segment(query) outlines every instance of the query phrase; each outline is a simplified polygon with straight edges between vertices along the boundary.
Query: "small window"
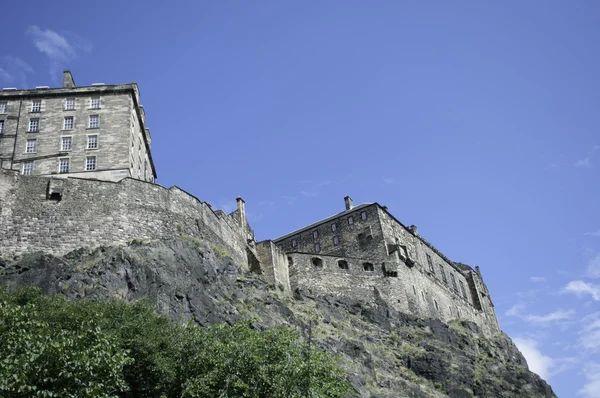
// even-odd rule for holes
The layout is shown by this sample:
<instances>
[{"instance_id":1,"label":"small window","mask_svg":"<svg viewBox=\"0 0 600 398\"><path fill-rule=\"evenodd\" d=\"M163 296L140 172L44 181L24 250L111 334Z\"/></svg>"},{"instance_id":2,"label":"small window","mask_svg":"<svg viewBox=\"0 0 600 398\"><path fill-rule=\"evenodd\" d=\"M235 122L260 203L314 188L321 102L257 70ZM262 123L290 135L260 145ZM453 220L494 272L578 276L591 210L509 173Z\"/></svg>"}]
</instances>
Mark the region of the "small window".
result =
<instances>
[{"instance_id":1,"label":"small window","mask_svg":"<svg viewBox=\"0 0 600 398\"><path fill-rule=\"evenodd\" d=\"M74 110L75 108L75 99L73 98L67 98L65 104L65 110Z\"/></svg>"},{"instance_id":2,"label":"small window","mask_svg":"<svg viewBox=\"0 0 600 398\"><path fill-rule=\"evenodd\" d=\"M316 243L315 246L315 250L317 253L321 251L321 248L320 243Z\"/></svg>"},{"instance_id":3,"label":"small window","mask_svg":"<svg viewBox=\"0 0 600 398\"><path fill-rule=\"evenodd\" d=\"M294 259L290 256L287 257L288 263L289 267L290 266L294 264L293 260Z\"/></svg>"},{"instance_id":4,"label":"small window","mask_svg":"<svg viewBox=\"0 0 600 398\"><path fill-rule=\"evenodd\" d=\"M38 118L34 118L29 120L29 127L28 131L31 132L38 132L39 130L39 120Z\"/></svg>"},{"instance_id":5,"label":"small window","mask_svg":"<svg viewBox=\"0 0 600 398\"><path fill-rule=\"evenodd\" d=\"M453 273L450 273L451 280L453 287L454 291L458 291L456 282L455 277Z\"/></svg>"},{"instance_id":6,"label":"small window","mask_svg":"<svg viewBox=\"0 0 600 398\"><path fill-rule=\"evenodd\" d=\"M446 285L448 283L447 280L446 274L442 265L443 264L438 264L440 272L443 281Z\"/></svg>"},{"instance_id":7,"label":"small window","mask_svg":"<svg viewBox=\"0 0 600 398\"><path fill-rule=\"evenodd\" d=\"M416 287L413 285L412 284L413 291L416 296L417 294Z\"/></svg>"},{"instance_id":8,"label":"small window","mask_svg":"<svg viewBox=\"0 0 600 398\"><path fill-rule=\"evenodd\" d=\"M434 298L434 305L437 311L439 311L439 307L437 302Z\"/></svg>"},{"instance_id":9,"label":"small window","mask_svg":"<svg viewBox=\"0 0 600 398\"><path fill-rule=\"evenodd\" d=\"M338 237L337 235L333 237L333 241L334 245L338 245L340 242L339 235Z\"/></svg>"},{"instance_id":10,"label":"small window","mask_svg":"<svg viewBox=\"0 0 600 398\"><path fill-rule=\"evenodd\" d=\"M25 153L35 153L36 151L36 146L37 140L35 139L27 139L26 144Z\"/></svg>"},{"instance_id":11,"label":"small window","mask_svg":"<svg viewBox=\"0 0 600 398\"><path fill-rule=\"evenodd\" d=\"M3 132L4 126L4 120L0 120L0 134L4 133Z\"/></svg>"},{"instance_id":12,"label":"small window","mask_svg":"<svg viewBox=\"0 0 600 398\"><path fill-rule=\"evenodd\" d=\"M68 151L72 150L72 137L61 137L61 151Z\"/></svg>"},{"instance_id":13,"label":"small window","mask_svg":"<svg viewBox=\"0 0 600 398\"><path fill-rule=\"evenodd\" d=\"M292 239L291 244L292 247L295 248L297 247L297 239Z\"/></svg>"},{"instance_id":14,"label":"small window","mask_svg":"<svg viewBox=\"0 0 600 398\"><path fill-rule=\"evenodd\" d=\"M41 110L41 100L33 100L32 103L31 111L34 112L40 112Z\"/></svg>"},{"instance_id":15,"label":"small window","mask_svg":"<svg viewBox=\"0 0 600 398\"><path fill-rule=\"evenodd\" d=\"M349 216L347 220L348 220L348 225L352 225L354 224L354 220L353 216Z\"/></svg>"},{"instance_id":16,"label":"small window","mask_svg":"<svg viewBox=\"0 0 600 398\"><path fill-rule=\"evenodd\" d=\"M87 145L86 149L98 149L98 136L96 135L89 135L87 138Z\"/></svg>"},{"instance_id":17,"label":"small window","mask_svg":"<svg viewBox=\"0 0 600 398\"><path fill-rule=\"evenodd\" d=\"M321 267L323 266L323 262L322 259L314 257L313 259L312 257L312 262L313 266L317 267Z\"/></svg>"},{"instance_id":18,"label":"small window","mask_svg":"<svg viewBox=\"0 0 600 398\"><path fill-rule=\"evenodd\" d=\"M462 295L466 300L467 298L467 297L463 282L461 281L459 281L461 291Z\"/></svg>"},{"instance_id":19,"label":"small window","mask_svg":"<svg viewBox=\"0 0 600 398\"><path fill-rule=\"evenodd\" d=\"M24 175L31 175L33 171L33 161L27 161L22 163L22 169L21 174Z\"/></svg>"},{"instance_id":20,"label":"small window","mask_svg":"<svg viewBox=\"0 0 600 398\"><path fill-rule=\"evenodd\" d=\"M360 214L361 216L361 220L365 221L366 219L367 221L367 213L366 211L362 211Z\"/></svg>"},{"instance_id":21,"label":"small window","mask_svg":"<svg viewBox=\"0 0 600 398\"><path fill-rule=\"evenodd\" d=\"M100 107L100 98L98 97L92 97L91 99L90 108L93 109L99 109Z\"/></svg>"},{"instance_id":22,"label":"small window","mask_svg":"<svg viewBox=\"0 0 600 398\"><path fill-rule=\"evenodd\" d=\"M71 117L65 117L63 123L63 128L64 130L68 130L73 129L74 125L74 119L71 115Z\"/></svg>"},{"instance_id":23,"label":"small window","mask_svg":"<svg viewBox=\"0 0 600 398\"><path fill-rule=\"evenodd\" d=\"M338 260L338 266L339 268L344 270L348 270L349 268L348 262L345 260Z\"/></svg>"},{"instance_id":24,"label":"small window","mask_svg":"<svg viewBox=\"0 0 600 398\"><path fill-rule=\"evenodd\" d=\"M423 301L426 301L425 296L425 295L424 291L421 291L421 293Z\"/></svg>"},{"instance_id":25,"label":"small window","mask_svg":"<svg viewBox=\"0 0 600 398\"><path fill-rule=\"evenodd\" d=\"M429 267L430 272L435 273L431 257L429 254L426 254L427 260Z\"/></svg>"},{"instance_id":26,"label":"small window","mask_svg":"<svg viewBox=\"0 0 600 398\"><path fill-rule=\"evenodd\" d=\"M6 113L7 109L7 103L3 102L5 103L0 103L0 113Z\"/></svg>"},{"instance_id":27,"label":"small window","mask_svg":"<svg viewBox=\"0 0 600 398\"><path fill-rule=\"evenodd\" d=\"M364 264L363 262L363 267L364 271L368 271L370 272L374 271L374 266L373 264L369 262L365 262Z\"/></svg>"},{"instance_id":28,"label":"small window","mask_svg":"<svg viewBox=\"0 0 600 398\"><path fill-rule=\"evenodd\" d=\"M319 235L319 234L318 230L314 230L313 233L313 237L314 239L318 239Z\"/></svg>"},{"instance_id":29,"label":"small window","mask_svg":"<svg viewBox=\"0 0 600 398\"><path fill-rule=\"evenodd\" d=\"M89 128L99 128L99 115L90 115L89 118Z\"/></svg>"},{"instance_id":30,"label":"small window","mask_svg":"<svg viewBox=\"0 0 600 398\"><path fill-rule=\"evenodd\" d=\"M96 170L96 156L90 156L86 157L86 163L85 170L88 171L92 171Z\"/></svg>"},{"instance_id":31,"label":"small window","mask_svg":"<svg viewBox=\"0 0 600 398\"><path fill-rule=\"evenodd\" d=\"M331 223L331 230L332 232L336 232L337 230L337 223L333 223L332 225Z\"/></svg>"},{"instance_id":32,"label":"small window","mask_svg":"<svg viewBox=\"0 0 600 398\"><path fill-rule=\"evenodd\" d=\"M59 161L59 173L68 173L70 168L70 159L68 158L60 158Z\"/></svg>"}]
</instances>

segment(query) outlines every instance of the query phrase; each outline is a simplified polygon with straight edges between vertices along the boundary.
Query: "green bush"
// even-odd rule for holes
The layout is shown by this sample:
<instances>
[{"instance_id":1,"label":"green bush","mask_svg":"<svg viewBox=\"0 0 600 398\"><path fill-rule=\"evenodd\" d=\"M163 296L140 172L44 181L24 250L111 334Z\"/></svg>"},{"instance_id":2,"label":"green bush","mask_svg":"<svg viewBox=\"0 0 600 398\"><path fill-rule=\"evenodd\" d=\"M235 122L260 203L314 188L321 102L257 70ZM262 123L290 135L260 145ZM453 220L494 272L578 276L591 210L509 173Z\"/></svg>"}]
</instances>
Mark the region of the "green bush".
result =
<instances>
[{"instance_id":1,"label":"green bush","mask_svg":"<svg viewBox=\"0 0 600 398\"><path fill-rule=\"evenodd\" d=\"M129 304L121 301L68 301L59 296L48 297L31 287L13 292L0 291L0 396L5 398L22 397L225 397L343 397L348 391L348 383L344 381L344 373L332 357L301 340L297 332L283 327L261 332L246 322L203 328L190 323L182 325L156 314L151 304L144 300Z\"/></svg>"}]
</instances>

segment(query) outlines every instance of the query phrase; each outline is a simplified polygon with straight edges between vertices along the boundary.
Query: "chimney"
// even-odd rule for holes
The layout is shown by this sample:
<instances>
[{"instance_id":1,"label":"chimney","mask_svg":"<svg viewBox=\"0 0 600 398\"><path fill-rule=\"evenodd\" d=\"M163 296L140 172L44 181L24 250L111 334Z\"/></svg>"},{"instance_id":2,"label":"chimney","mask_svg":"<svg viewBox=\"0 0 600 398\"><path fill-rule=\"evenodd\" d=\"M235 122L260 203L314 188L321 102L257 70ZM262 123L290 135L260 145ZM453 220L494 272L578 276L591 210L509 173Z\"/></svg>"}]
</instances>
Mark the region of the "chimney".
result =
<instances>
[{"instance_id":1,"label":"chimney","mask_svg":"<svg viewBox=\"0 0 600 398\"><path fill-rule=\"evenodd\" d=\"M348 196L344 197L345 205L346 210L350 210L354 207L352 199Z\"/></svg>"},{"instance_id":2,"label":"chimney","mask_svg":"<svg viewBox=\"0 0 600 398\"><path fill-rule=\"evenodd\" d=\"M75 88L76 86L74 82L73 76L69 70L65 70L63 73L63 77L62 88Z\"/></svg>"},{"instance_id":3,"label":"chimney","mask_svg":"<svg viewBox=\"0 0 600 398\"><path fill-rule=\"evenodd\" d=\"M236 199L237 203L237 209L239 213L240 217L240 226L243 228L247 227L246 226L246 221L245 206L245 202L241 197L237 197Z\"/></svg>"},{"instance_id":4,"label":"chimney","mask_svg":"<svg viewBox=\"0 0 600 398\"><path fill-rule=\"evenodd\" d=\"M408 228L411 233L415 236L419 236L418 230L416 225L412 225Z\"/></svg>"}]
</instances>

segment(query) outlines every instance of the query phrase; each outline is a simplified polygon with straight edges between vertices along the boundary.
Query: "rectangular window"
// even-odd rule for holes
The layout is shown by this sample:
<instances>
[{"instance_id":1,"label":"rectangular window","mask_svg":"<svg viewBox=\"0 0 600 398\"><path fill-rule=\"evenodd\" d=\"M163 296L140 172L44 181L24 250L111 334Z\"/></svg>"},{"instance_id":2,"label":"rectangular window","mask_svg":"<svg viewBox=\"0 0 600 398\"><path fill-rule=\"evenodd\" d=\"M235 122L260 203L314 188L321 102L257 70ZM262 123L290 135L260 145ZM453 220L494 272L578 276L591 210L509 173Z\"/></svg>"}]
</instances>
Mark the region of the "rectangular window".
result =
<instances>
[{"instance_id":1,"label":"rectangular window","mask_svg":"<svg viewBox=\"0 0 600 398\"><path fill-rule=\"evenodd\" d=\"M40 112L41 110L41 100L33 100L32 103L31 111L34 112Z\"/></svg>"},{"instance_id":2,"label":"rectangular window","mask_svg":"<svg viewBox=\"0 0 600 398\"><path fill-rule=\"evenodd\" d=\"M37 140L35 139L27 139L26 143L26 147L25 152L28 153L35 153L36 151L36 144Z\"/></svg>"},{"instance_id":3,"label":"rectangular window","mask_svg":"<svg viewBox=\"0 0 600 398\"><path fill-rule=\"evenodd\" d=\"M87 157L86 158L86 165L85 170L87 171L91 171L96 170L96 157L94 156L89 156Z\"/></svg>"},{"instance_id":4,"label":"rectangular window","mask_svg":"<svg viewBox=\"0 0 600 398\"><path fill-rule=\"evenodd\" d=\"M333 237L333 241L334 245L338 245L340 241L339 239L339 235L338 237L337 235Z\"/></svg>"},{"instance_id":5,"label":"rectangular window","mask_svg":"<svg viewBox=\"0 0 600 398\"><path fill-rule=\"evenodd\" d=\"M99 128L99 115L90 115L89 118L89 128Z\"/></svg>"},{"instance_id":6,"label":"rectangular window","mask_svg":"<svg viewBox=\"0 0 600 398\"><path fill-rule=\"evenodd\" d=\"M29 132L38 132L39 130L39 120L38 118L34 118L29 120Z\"/></svg>"},{"instance_id":7,"label":"rectangular window","mask_svg":"<svg viewBox=\"0 0 600 398\"><path fill-rule=\"evenodd\" d=\"M348 225L353 225L354 221L353 216L349 216L348 219Z\"/></svg>"},{"instance_id":8,"label":"rectangular window","mask_svg":"<svg viewBox=\"0 0 600 398\"><path fill-rule=\"evenodd\" d=\"M27 161L22 163L22 172L21 170L22 175L31 175L33 171L33 161Z\"/></svg>"},{"instance_id":9,"label":"rectangular window","mask_svg":"<svg viewBox=\"0 0 600 398\"><path fill-rule=\"evenodd\" d=\"M434 268L431 257L428 253L426 256L427 256L427 260L429 267L430 272L435 273L434 270Z\"/></svg>"},{"instance_id":10,"label":"rectangular window","mask_svg":"<svg viewBox=\"0 0 600 398\"><path fill-rule=\"evenodd\" d=\"M89 135L87 139L87 148L85 149L97 149L98 147L98 136L96 135Z\"/></svg>"},{"instance_id":11,"label":"rectangular window","mask_svg":"<svg viewBox=\"0 0 600 398\"><path fill-rule=\"evenodd\" d=\"M337 229L337 225L338 224L335 223L331 224L331 228L332 232L335 232Z\"/></svg>"},{"instance_id":12,"label":"rectangular window","mask_svg":"<svg viewBox=\"0 0 600 398\"><path fill-rule=\"evenodd\" d=\"M3 132L4 126L4 120L0 120L0 134L4 133Z\"/></svg>"},{"instance_id":13,"label":"rectangular window","mask_svg":"<svg viewBox=\"0 0 600 398\"><path fill-rule=\"evenodd\" d=\"M68 130L73 129L74 127L74 119L71 115L71 117L65 117L63 123L63 129Z\"/></svg>"},{"instance_id":14,"label":"rectangular window","mask_svg":"<svg viewBox=\"0 0 600 398\"><path fill-rule=\"evenodd\" d=\"M318 230L314 230L316 231L313 231L313 237L314 239L318 239L319 235L319 234Z\"/></svg>"},{"instance_id":15,"label":"rectangular window","mask_svg":"<svg viewBox=\"0 0 600 398\"><path fill-rule=\"evenodd\" d=\"M68 158L60 158L59 161L59 173L67 173L69 172L70 164L70 159Z\"/></svg>"},{"instance_id":16,"label":"rectangular window","mask_svg":"<svg viewBox=\"0 0 600 398\"><path fill-rule=\"evenodd\" d=\"M467 298L467 297L463 282L461 281L459 281L461 291L462 295L466 300Z\"/></svg>"},{"instance_id":17,"label":"rectangular window","mask_svg":"<svg viewBox=\"0 0 600 398\"><path fill-rule=\"evenodd\" d=\"M99 109L100 107L100 98L98 97L92 97L91 99L90 108L93 109Z\"/></svg>"},{"instance_id":18,"label":"rectangular window","mask_svg":"<svg viewBox=\"0 0 600 398\"><path fill-rule=\"evenodd\" d=\"M7 103L0 103L0 113L6 113L7 109Z\"/></svg>"},{"instance_id":19,"label":"rectangular window","mask_svg":"<svg viewBox=\"0 0 600 398\"><path fill-rule=\"evenodd\" d=\"M65 110L74 110L75 108L75 99L73 98L67 98L65 104Z\"/></svg>"},{"instance_id":20,"label":"rectangular window","mask_svg":"<svg viewBox=\"0 0 600 398\"><path fill-rule=\"evenodd\" d=\"M292 239L291 244L293 248L297 247L297 239Z\"/></svg>"},{"instance_id":21,"label":"rectangular window","mask_svg":"<svg viewBox=\"0 0 600 398\"><path fill-rule=\"evenodd\" d=\"M446 284L448 283L447 280L446 274L442 265L440 263L439 266L440 273L442 277L443 282Z\"/></svg>"},{"instance_id":22,"label":"rectangular window","mask_svg":"<svg viewBox=\"0 0 600 398\"><path fill-rule=\"evenodd\" d=\"M365 211L361 212L361 220L367 220L367 213L368 212Z\"/></svg>"},{"instance_id":23,"label":"rectangular window","mask_svg":"<svg viewBox=\"0 0 600 398\"><path fill-rule=\"evenodd\" d=\"M72 150L72 137L62 137L61 140L61 151L68 151Z\"/></svg>"},{"instance_id":24,"label":"rectangular window","mask_svg":"<svg viewBox=\"0 0 600 398\"><path fill-rule=\"evenodd\" d=\"M319 243L316 243L315 246L315 250L317 253L321 251L321 247Z\"/></svg>"},{"instance_id":25,"label":"rectangular window","mask_svg":"<svg viewBox=\"0 0 600 398\"><path fill-rule=\"evenodd\" d=\"M456 291L458 291L456 281L453 273L450 273L451 280L453 288Z\"/></svg>"}]
</instances>

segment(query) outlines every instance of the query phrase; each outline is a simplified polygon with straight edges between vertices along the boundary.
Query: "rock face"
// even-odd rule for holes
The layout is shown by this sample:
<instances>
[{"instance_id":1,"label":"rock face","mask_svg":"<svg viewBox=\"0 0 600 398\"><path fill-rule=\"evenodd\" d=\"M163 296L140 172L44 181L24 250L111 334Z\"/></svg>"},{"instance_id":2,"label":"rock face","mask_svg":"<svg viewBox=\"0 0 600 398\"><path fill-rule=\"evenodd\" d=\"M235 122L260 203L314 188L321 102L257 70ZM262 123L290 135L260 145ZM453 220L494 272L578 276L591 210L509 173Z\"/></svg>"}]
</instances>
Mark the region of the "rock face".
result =
<instances>
[{"instance_id":1,"label":"rock face","mask_svg":"<svg viewBox=\"0 0 600 398\"><path fill-rule=\"evenodd\" d=\"M328 296L317 296L308 291L295 291L293 297L286 296L277 288L271 287L257 276L242 270L219 248L201 241L169 240L118 247L105 247L93 250L79 249L61 257L40 253L29 254L15 259L0 259L0 285L12 288L28 285L39 286L46 294L61 294L73 299L122 298L130 301L147 296L156 304L158 311L177 319L193 319L202 326L252 317L257 328L267 328L282 324L300 328L305 335L311 334L317 344L340 357L355 390L355 397L387 398L398 397L556 397L549 385L537 375L529 371L525 360L511 340L502 333L486 340L475 324L467 321L453 322L447 325L436 319L423 319L396 312L381 299L369 303Z\"/></svg>"}]
</instances>

